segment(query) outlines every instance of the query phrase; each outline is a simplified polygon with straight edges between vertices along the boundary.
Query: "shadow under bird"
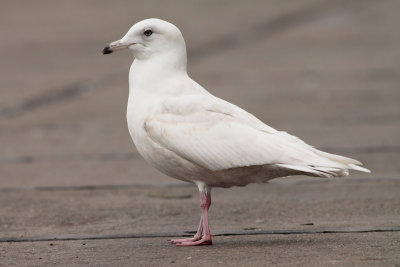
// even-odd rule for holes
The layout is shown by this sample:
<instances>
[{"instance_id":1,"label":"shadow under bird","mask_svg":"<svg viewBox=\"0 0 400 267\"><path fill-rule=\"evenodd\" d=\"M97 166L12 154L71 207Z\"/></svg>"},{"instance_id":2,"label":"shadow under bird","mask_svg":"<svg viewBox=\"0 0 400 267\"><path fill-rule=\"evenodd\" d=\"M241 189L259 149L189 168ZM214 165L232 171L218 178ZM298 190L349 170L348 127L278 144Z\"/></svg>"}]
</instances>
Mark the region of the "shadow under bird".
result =
<instances>
[{"instance_id":1,"label":"shadow under bird","mask_svg":"<svg viewBox=\"0 0 400 267\"><path fill-rule=\"evenodd\" d=\"M127 109L127 121L130 134L138 151L147 162L163 173L174 178L196 184L200 192L201 219L197 232L192 238L170 240L178 246L207 245L212 244L212 236L210 232L207 213L211 203L211 187L222 187L242 186L252 183L262 183L274 178L295 175L305 175L317 177L338 177L347 176L350 169L365 172L370 172L357 160L324 152L314 148L296 137L268 126L251 114L235 105L214 96L187 75L187 58L185 41L179 29L171 23L158 19L146 19L135 24L122 39L111 43L103 49L103 55L124 49L130 49L135 58L129 71L129 97Z\"/></svg>"}]
</instances>

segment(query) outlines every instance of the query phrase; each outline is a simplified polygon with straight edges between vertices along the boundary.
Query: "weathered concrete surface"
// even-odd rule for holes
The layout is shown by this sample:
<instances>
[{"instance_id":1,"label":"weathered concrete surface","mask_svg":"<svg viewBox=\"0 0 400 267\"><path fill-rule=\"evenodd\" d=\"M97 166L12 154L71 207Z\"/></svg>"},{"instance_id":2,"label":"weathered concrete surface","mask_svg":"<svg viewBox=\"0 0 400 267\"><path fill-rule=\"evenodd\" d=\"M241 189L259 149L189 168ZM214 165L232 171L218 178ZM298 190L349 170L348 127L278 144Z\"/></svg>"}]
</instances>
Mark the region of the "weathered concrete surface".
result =
<instances>
[{"instance_id":1,"label":"weathered concrete surface","mask_svg":"<svg viewBox=\"0 0 400 267\"><path fill-rule=\"evenodd\" d=\"M325 1L321 0L236 2L230 1L175 1L163 6L157 1L23 1L2 1L0 15L0 116L0 237L72 234L111 234L168 232L194 230L199 217L197 190L158 173L145 163L133 148L125 123L125 112L127 97L127 72L132 58L127 51L103 57L99 52L109 42L120 38L133 23L146 17L161 17L181 27L188 46L190 75L213 93L248 110L273 127L295 134L316 147L359 159L372 170L372 174L353 173L351 177L340 180L321 180L301 177L275 180L269 184L214 191L210 218L213 231L250 229L304 229L326 227L398 226L400 221L400 79L400 36L398 32L400 2L395 0L371 1ZM399 232L384 233L276 235L217 237L213 247L177 248L165 242L164 238L73 241L23 243L0 243L0 265L133 265L201 265L221 263L225 265L390 265L400 264Z\"/></svg>"},{"instance_id":2,"label":"weathered concrete surface","mask_svg":"<svg viewBox=\"0 0 400 267\"><path fill-rule=\"evenodd\" d=\"M32 266L37 265L84 265L107 266L114 264L121 266L257 266L277 265L282 266L330 266L334 265L345 266L395 266L399 264L400 258L398 251L399 246L400 232L395 233L339 234L284 235L261 236L222 237L212 246L178 248L172 247L161 238L93 241L44 242L30 243L7 243L1 245L0 252L5 255L4 265L27 263Z\"/></svg>"},{"instance_id":3,"label":"weathered concrete surface","mask_svg":"<svg viewBox=\"0 0 400 267\"><path fill-rule=\"evenodd\" d=\"M280 265L312 265L316 266L337 264L351 266L358 265L363 266L390 265L400 262L399 251L400 245L399 232L377 232L371 233L271 235L215 237L213 247L179 248L167 242L168 238L150 238L28 242L0 243L0 262L6 265L19 265L89 264L106 266L113 262L123 266L156 264L167 265L174 263L179 265L225 264L239 266L251 266L275 264ZM189 187L173 187L163 188L142 186L138 188L130 187L117 189L59 190L3 191L0 196L1 210L1 237L56 236L62 234L86 235L91 234L137 234L194 231L200 214L196 189ZM263 185L252 185L245 188L234 188L230 190L214 190L214 203L210 213L212 232L292 229L305 231L316 229L359 229L365 227L377 228L399 226L400 211L399 182L386 180L354 181L337 180L332 182L308 182L284 184L275 182Z\"/></svg>"},{"instance_id":4,"label":"weathered concrete surface","mask_svg":"<svg viewBox=\"0 0 400 267\"><path fill-rule=\"evenodd\" d=\"M1 221L2 225L0 237L17 236L33 236L67 234L107 234L194 231L200 217L200 211L197 188L193 187L172 187L162 188L152 187L86 190L57 190L1 192L0 201L3 205ZM245 228L268 229L309 229L325 227L364 226L399 226L398 221L400 214L400 182L383 180L366 182L340 182L304 183L287 185L279 183L249 186L245 188L219 189L213 190L213 205L210 211L210 221L215 232L231 229L239 230ZM303 224L313 223L312 227Z\"/></svg>"}]
</instances>

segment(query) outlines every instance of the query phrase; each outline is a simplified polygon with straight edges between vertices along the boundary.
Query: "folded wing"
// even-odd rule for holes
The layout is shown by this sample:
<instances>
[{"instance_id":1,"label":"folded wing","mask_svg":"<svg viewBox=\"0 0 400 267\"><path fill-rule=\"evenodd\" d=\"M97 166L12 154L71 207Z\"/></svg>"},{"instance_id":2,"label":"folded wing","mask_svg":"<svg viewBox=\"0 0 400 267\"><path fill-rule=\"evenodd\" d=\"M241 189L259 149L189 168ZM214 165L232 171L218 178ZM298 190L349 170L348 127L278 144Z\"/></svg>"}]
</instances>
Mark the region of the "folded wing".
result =
<instances>
[{"instance_id":1,"label":"folded wing","mask_svg":"<svg viewBox=\"0 0 400 267\"><path fill-rule=\"evenodd\" d=\"M320 151L308 145L296 137L276 130L266 125L250 114L234 105L219 99L211 101L208 97L206 102L197 100L191 105L188 99L182 102L188 103L187 109L181 105L179 109L173 108L175 104L170 102L165 105L163 112L147 120L144 125L149 138L163 147L193 163L213 171L217 171L247 166L273 164L306 173L318 174L318 176L344 176L347 169L367 170L358 166L360 162L352 159Z\"/></svg>"}]
</instances>

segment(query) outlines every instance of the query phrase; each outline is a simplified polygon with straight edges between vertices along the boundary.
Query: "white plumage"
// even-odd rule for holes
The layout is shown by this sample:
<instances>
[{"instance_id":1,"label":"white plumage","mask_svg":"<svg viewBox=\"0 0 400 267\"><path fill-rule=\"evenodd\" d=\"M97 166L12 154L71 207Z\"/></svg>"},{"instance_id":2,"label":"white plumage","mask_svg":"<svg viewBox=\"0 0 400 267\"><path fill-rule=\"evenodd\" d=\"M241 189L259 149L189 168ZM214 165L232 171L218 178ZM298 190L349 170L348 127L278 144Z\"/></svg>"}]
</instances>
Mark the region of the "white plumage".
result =
<instances>
[{"instance_id":1,"label":"white plumage","mask_svg":"<svg viewBox=\"0 0 400 267\"><path fill-rule=\"evenodd\" d=\"M127 112L128 127L133 140L140 154L152 165L169 176L197 184L201 192L208 198L211 187L222 187L241 186L254 182L265 182L273 178L292 175L305 175L321 177L335 177L348 175L348 169L368 172L357 160L327 153L316 149L296 137L284 132L275 130L244 110L212 95L188 76L186 70L186 48L184 40L178 28L167 22L156 19L148 19L135 24L121 40L111 43L102 53L110 53L115 50L129 48L133 52L135 59L131 67L129 77L129 96ZM205 240L206 234L203 212L198 233L200 238L176 242L182 245L193 245L202 240L202 244L211 240Z\"/></svg>"}]
</instances>

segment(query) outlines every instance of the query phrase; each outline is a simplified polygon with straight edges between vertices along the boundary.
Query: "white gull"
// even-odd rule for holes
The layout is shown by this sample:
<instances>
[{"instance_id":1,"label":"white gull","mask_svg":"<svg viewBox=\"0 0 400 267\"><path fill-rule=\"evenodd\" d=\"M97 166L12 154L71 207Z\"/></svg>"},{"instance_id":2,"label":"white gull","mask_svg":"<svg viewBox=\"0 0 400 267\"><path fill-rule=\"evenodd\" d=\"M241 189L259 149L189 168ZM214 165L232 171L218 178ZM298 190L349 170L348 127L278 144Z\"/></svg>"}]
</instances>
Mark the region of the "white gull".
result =
<instances>
[{"instance_id":1,"label":"white gull","mask_svg":"<svg viewBox=\"0 0 400 267\"><path fill-rule=\"evenodd\" d=\"M200 192L200 203L202 213L198 230L193 238L171 240L176 244L182 246L212 244L211 235L208 223L207 212L211 204L211 187L219 187L243 186L251 183L265 182L274 178L295 175L305 175L319 177L336 177L347 176L350 169L366 172L370 171L359 166L360 162L353 159L320 151L307 144L298 138L282 131L278 131L264 123L251 114L235 105L214 96L187 75L187 58L185 41L179 29L171 23L158 19L146 19L135 24L122 39L111 43L103 50L103 55L127 48L132 51L135 59L131 66L129 74L129 97L127 111L128 128L136 148L146 161L162 172L174 178L196 184Z\"/></svg>"}]
</instances>

